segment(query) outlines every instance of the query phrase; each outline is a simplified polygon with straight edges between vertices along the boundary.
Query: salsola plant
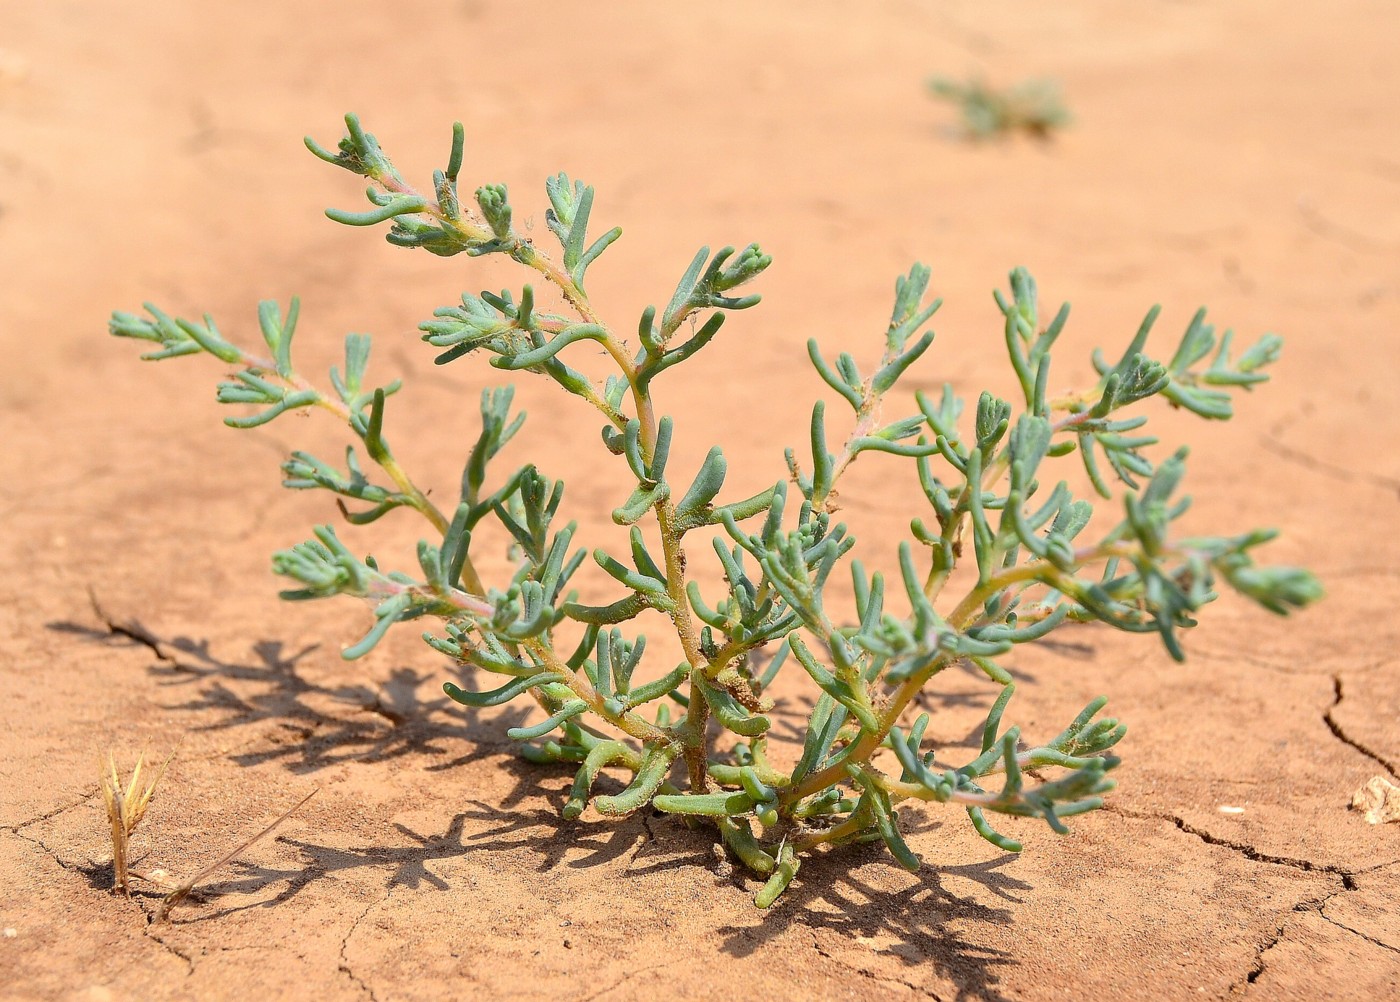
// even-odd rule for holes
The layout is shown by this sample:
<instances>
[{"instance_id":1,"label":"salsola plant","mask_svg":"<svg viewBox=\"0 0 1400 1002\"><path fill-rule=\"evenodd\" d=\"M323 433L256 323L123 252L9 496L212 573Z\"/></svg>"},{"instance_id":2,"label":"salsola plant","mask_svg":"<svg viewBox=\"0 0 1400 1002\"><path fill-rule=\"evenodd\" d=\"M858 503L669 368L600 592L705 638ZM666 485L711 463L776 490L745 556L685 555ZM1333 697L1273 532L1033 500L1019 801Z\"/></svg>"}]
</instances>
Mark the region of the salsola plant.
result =
<instances>
[{"instance_id":1,"label":"salsola plant","mask_svg":"<svg viewBox=\"0 0 1400 1002\"><path fill-rule=\"evenodd\" d=\"M1053 80L1039 78L1026 80L1004 89L997 89L975 76L963 83L942 76L931 78L927 85L931 93L957 106L961 116L961 125L967 136L977 139L984 139L1019 131L1044 139L1057 129L1069 124L1071 117L1063 102L1059 84Z\"/></svg>"},{"instance_id":2,"label":"salsola plant","mask_svg":"<svg viewBox=\"0 0 1400 1002\"><path fill-rule=\"evenodd\" d=\"M115 313L111 333L154 343L149 360L207 352L238 371L218 388L219 401L258 409L225 422L246 429L299 409L329 410L354 436L343 467L297 451L283 465L286 487L328 491L353 526L408 508L431 527L412 571L392 570L350 548L330 525L274 558L274 570L296 582L286 599L356 596L373 606L374 625L344 656L365 655L393 624L427 617L440 625L424 639L435 649L502 682L477 692L446 684L450 697L475 708L534 699L544 718L507 731L530 761L578 765L565 816L623 816L648 808L712 824L734 857L766 880L755 901L766 907L791 883L803 854L844 843L883 841L904 867L920 865L900 834L898 805L911 800L957 805L985 839L1010 852L1021 845L992 827L994 814L1040 818L1062 833L1065 818L1100 806L1124 726L1099 716L1106 700L1095 699L1059 733L1034 744L1003 723L1014 684L999 658L1070 624L1096 620L1126 631L1157 634L1175 659L1183 657L1178 637L1220 581L1279 614L1319 596L1316 580L1303 569L1256 567L1252 554L1273 532L1182 538L1172 528L1189 504L1178 492L1186 450L1154 464L1137 406L1153 396L1217 421L1231 416L1231 391L1261 382L1281 343L1270 335L1239 353L1198 314L1166 363L1144 354L1155 308L1117 360L1093 356L1099 378L1084 393L1050 394L1050 353L1069 316L1064 306L1042 327L1035 282L1019 269L996 300L1019 392L1014 403L984 392L968 410L949 386L891 422L881 404L933 341L928 269L918 265L897 281L891 318L869 363L807 343L810 360L853 430L834 445L824 401L813 406L807 449L788 451L783 476L753 497L726 496L726 456L716 444L695 472L668 462L676 429L659 398L665 382L759 296L744 291L771 263L758 246L697 253L664 306L641 311L635 350L592 306L588 270L622 231L590 236L595 190L562 174L548 179L546 223L562 249L551 256L517 230L505 186L482 185L468 201L458 193L464 133L456 126L449 161L425 191L411 187L353 115L336 151L306 142L323 161L369 179L367 212L327 211L348 226L388 225L388 242L441 256L498 254L515 261L546 287L465 295L420 326L439 364L485 355L496 370L543 374L601 419L600 455L619 483L612 520L631 529L625 550L575 548L577 524L564 518L564 486L532 465L495 477L490 463L523 426L507 386L482 392L480 435L467 455L454 505L441 509L397 462L385 436L387 400L400 386L368 383L369 337L352 334L326 389L303 378L291 359L299 306L260 305L265 356L226 340L213 321ZM835 515L837 487L853 462L868 453L911 466L926 501L886 575L854 561L833 577L856 543ZM955 766L924 747L928 715L906 720L911 701L953 665L970 666L998 687L977 752ZM771 689L780 670L809 676L815 698L800 749L770 746ZM1058 460L1076 452L1096 493L1123 492L1116 513L1045 479ZM515 569L509 580L485 581L472 558L492 535L509 546ZM642 626L673 630L685 660L655 666ZM591 563L596 583L611 579L615 601L586 605L569 583ZM591 344L616 372L599 382L565 361ZM726 583L707 594L691 575L707 549ZM604 769L628 778L621 792L594 795ZM847 615L833 614L827 588L845 578Z\"/></svg>"}]
</instances>

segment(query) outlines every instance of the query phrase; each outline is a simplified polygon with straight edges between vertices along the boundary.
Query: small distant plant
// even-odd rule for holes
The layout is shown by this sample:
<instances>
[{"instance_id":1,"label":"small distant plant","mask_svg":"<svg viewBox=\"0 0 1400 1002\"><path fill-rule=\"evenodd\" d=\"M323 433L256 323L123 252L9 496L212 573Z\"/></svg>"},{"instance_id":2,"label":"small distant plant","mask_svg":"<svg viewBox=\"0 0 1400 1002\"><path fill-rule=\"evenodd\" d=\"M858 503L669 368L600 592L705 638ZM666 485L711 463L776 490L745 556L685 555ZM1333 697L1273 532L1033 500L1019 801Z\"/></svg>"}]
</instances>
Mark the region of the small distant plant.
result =
<instances>
[{"instance_id":1,"label":"small distant plant","mask_svg":"<svg viewBox=\"0 0 1400 1002\"><path fill-rule=\"evenodd\" d=\"M972 78L963 83L944 77L934 77L927 82L931 93L956 105L960 111L962 127L970 137L983 139L1021 130L1039 138L1046 138L1055 130L1069 124L1070 115L1063 102L1059 83L1048 79L1030 79L999 91L980 79Z\"/></svg>"},{"instance_id":2,"label":"small distant plant","mask_svg":"<svg viewBox=\"0 0 1400 1002\"><path fill-rule=\"evenodd\" d=\"M553 258L516 230L505 186L482 185L468 205L458 194L464 132L456 125L448 164L425 193L412 189L353 115L336 152L306 141L318 158L370 180L368 212L326 211L330 219L356 227L389 223L388 242L441 256L501 254L534 273L560 297L548 307L533 288L467 295L420 325L440 364L483 354L497 370L543 375L598 414L617 494L612 519L631 533L625 551L574 549L577 523L563 520L564 486L530 464L493 478L490 463L523 426L509 387L482 392L480 435L468 451L454 505L442 510L397 462L386 437L386 402L400 387L366 382L370 338L353 333L324 390L295 369L290 350L300 311L264 301L258 313L267 356L227 341L212 321L114 313L111 333L155 343L148 360L206 353L239 370L217 390L220 402L259 408L226 424L253 428L294 409L321 408L346 423L354 437L342 467L298 451L284 463L285 487L328 491L356 527L406 508L431 526L411 574L358 555L326 524L309 541L274 555L274 571L297 582L288 600L350 595L372 604L375 625L343 655L360 658L396 623L428 617L442 626L423 636L434 649L504 681L481 692L444 685L451 698L476 708L533 698L545 717L507 731L529 761L579 766L563 815L619 817L647 808L707 821L746 868L768 879L755 901L766 907L790 884L805 853L848 843L883 841L906 868L920 865L900 834L897 805L911 800L958 805L985 839L1010 852L1021 844L991 827L990 814L1035 817L1064 833L1063 819L1101 806L1124 726L1098 716L1106 701L1096 698L1058 734L1036 745L1002 723L1014 686L999 657L1073 623L1092 621L1160 637L1172 658L1218 579L1277 614L1318 598L1318 583L1304 569L1256 567L1251 555L1273 532L1181 538L1172 529L1189 502L1178 495L1186 450L1154 464L1136 405L1156 395L1212 420L1232 416L1231 391L1264 381L1281 341L1269 334L1237 356L1198 312L1167 363L1143 354L1156 307L1116 362L1094 354L1098 379L1082 393L1050 394L1050 352L1069 315L1065 305L1042 327L1035 282L1019 268L997 301L1020 395L1014 404L983 391L968 414L949 386L891 422L880 415L891 389L932 344L929 270L919 264L896 282L893 311L872 369L808 343L810 363L851 415L847 436L832 449L824 401L813 407L808 455L787 451L785 476L751 498L723 498L728 462L717 444L689 475L669 461L677 426L662 410L657 390L717 335L728 316L760 300L741 291L771 264L757 246L697 252L664 308L642 310L635 350L595 311L585 285L590 266L622 233L615 227L590 240L595 190L560 173L547 181L546 223L563 250ZM898 549L893 581L850 560L849 618L833 613L833 573L856 543L836 517L838 488L851 464L864 455L903 462L928 502ZM972 667L998 688L975 755L954 765L924 746L928 714L907 722L905 712L929 683L956 664ZM768 715L775 676L794 665L817 686L800 750L774 754ZM1072 452L1104 499L1121 484L1123 503L1114 516L1045 476ZM484 581L472 557L492 537L507 545L516 570L507 581ZM650 659L642 626L673 630L685 659L674 666ZM590 561L617 598L592 606L568 586ZM563 357L591 343L616 371L600 383L571 367ZM690 573L707 548L727 583L708 595ZM621 792L594 795L604 769L628 777Z\"/></svg>"}]
</instances>

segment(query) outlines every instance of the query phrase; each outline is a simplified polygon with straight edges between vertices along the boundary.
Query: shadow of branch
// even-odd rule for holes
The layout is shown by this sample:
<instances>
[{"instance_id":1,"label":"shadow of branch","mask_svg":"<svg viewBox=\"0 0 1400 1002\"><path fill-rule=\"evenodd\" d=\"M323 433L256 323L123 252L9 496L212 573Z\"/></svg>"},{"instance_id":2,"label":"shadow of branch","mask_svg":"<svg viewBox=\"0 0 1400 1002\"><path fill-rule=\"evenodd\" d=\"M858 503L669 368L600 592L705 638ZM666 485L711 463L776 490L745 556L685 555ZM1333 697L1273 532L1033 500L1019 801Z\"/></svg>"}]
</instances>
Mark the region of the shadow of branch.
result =
<instances>
[{"instance_id":1,"label":"shadow of branch","mask_svg":"<svg viewBox=\"0 0 1400 1002\"><path fill-rule=\"evenodd\" d=\"M995 907L948 890L944 883L957 878L972 881L1009 906L1021 902L1018 893L1032 889L1028 883L997 871L1014 857L1004 856L985 862L920 870L913 885L899 892L864 881L856 869L861 863L892 862L877 847L868 847L853 860L850 847L838 854L822 853L804 859L798 880L757 924L721 927L725 952L737 957L748 956L798 926L813 931L815 949L824 956L836 957L823 949L821 931L830 931L839 941L888 943L878 952L898 959L906 967L931 965L959 985L957 998L1009 1002L998 989L997 968L1016 963L1010 953L987 945L978 925L1008 926L1014 921L1010 907ZM862 973L879 978L876 972L860 967Z\"/></svg>"},{"instance_id":2,"label":"shadow of branch","mask_svg":"<svg viewBox=\"0 0 1400 1002\"><path fill-rule=\"evenodd\" d=\"M291 771L304 774L349 761L375 762L416 755L439 760L448 753L447 740L471 742L468 754L429 765L432 770L450 768L514 748L503 732L524 722L529 708L498 710L485 721L478 709L459 706L441 693L440 682L447 677L465 685L471 671L446 663L426 669L398 666L382 681L319 682L303 669L307 658L318 649L314 645L290 652L282 641L267 638L253 644L251 660L228 660L215 655L208 640L179 636L164 638L134 621L106 631L70 622L49 623L47 628L101 644L149 647L157 657L148 669L162 687L174 692L194 690L187 698L163 706L202 717L191 729L196 732L222 731L264 724L273 725L255 745L231 753L230 760L248 767L278 761Z\"/></svg>"},{"instance_id":3,"label":"shadow of branch","mask_svg":"<svg viewBox=\"0 0 1400 1002\"><path fill-rule=\"evenodd\" d=\"M439 678L472 674L447 664L427 671L399 666L383 682L318 682L303 667L314 646L290 652L280 640L261 640L252 647L253 659L237 662L217 657L207 639L160 638L136 622L109 632L63 621L48 627L98 643L149 647L158 657L148 669L164 688L193 694L166 707L203 716L195 730L224 730L268 722L277 726L253 747L230 754L232 761L248 767L276 761L293 772L306 773L348 761L379 761L411 755L423 756L428 772L452 769L482 758L500 756L499 768L514 776L514 786L494 804L477 801L453 816L440 834L424 834L398 822L392 826L401 838L376 845L341 847L287 837L276 840L301 852L303 865L281 868L233 862L235 877L201 886L197 896L216 907L180 917L182 923L202 922L248 909L279 907L322 878L365 868L387 872L386 888L451 890L450 882L431 864L482 854L526 852L538 856L537 872L615 864L631 854L621 872L626 879L644 878L682 867L716 867L714 834L666 819L655 836L651 812L607 822L567 822L558 815L566 793L557 782L571 767L543 768L514 757L503 731L528 719L528 707L492 711L489 717L437 694ZM886 950L909 964L934 962L962 985L959 998L998 1000L996 967L1013 962L1006 953L978 943L974 924L1009 925L1011 912L946 890L946 879L972 880L1009 905L1030 885L996 872L1008 859L919 872L917 884L897 892L862 881L854 870L884 853L848 847L835 860L823 852L804 860L800 880L755 925L720 928L726 953L743 957L795 926L834 932L844 938L889 938L896 944ZM779 692L772 738L800 744L812 703L809 694ZM960 705L970 697L948 692L930 697L941 710ZM750 896L758 884L737 877L728 882ZM464 754L450 755L447 741L468 746ZM522 808L523 803L544 801L548 807ZM603 776L599 790L616 780ZM276 895L260 896L281 883Z\"/></svg>"}]
</instances>

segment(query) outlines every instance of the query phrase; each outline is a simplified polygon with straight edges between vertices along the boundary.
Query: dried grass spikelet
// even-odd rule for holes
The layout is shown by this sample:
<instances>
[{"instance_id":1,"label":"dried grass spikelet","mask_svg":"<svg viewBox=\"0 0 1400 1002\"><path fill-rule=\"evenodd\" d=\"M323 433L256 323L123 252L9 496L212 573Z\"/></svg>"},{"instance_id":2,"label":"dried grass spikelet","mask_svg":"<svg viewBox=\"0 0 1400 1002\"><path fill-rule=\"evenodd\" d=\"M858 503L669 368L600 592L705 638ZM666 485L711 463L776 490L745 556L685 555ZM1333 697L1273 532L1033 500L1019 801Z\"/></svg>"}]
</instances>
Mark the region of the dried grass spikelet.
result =
<instances>
[{"instance_id":1,"label":"dried grass spikelet","mask_svg":"<svg viewBox=\"0 0 1400 1002\"><path fill-rule=\"evenodd\" d=\"M140 782L144 764L144 753L140 755L124 790L119 776L113 753L109 749L106 766L100 769L100 785L111 830L115 884L129 897L129 845L131 836L145 815L155 791L171 759L167 758L153 778L142 789Z\"/></svg>"}]
</instances>

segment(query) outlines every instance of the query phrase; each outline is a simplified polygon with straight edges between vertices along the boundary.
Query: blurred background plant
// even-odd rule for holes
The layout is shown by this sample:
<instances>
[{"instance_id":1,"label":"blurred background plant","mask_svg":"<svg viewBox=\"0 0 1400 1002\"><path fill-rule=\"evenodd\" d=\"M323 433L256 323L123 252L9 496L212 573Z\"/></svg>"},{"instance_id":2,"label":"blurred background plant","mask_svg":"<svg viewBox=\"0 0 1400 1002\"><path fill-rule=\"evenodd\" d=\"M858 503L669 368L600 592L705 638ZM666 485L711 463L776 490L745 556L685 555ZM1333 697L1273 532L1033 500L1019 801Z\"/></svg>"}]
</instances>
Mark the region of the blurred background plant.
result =
<instances>
[{"instance_id":1,"label":"blurred background plant","mask_svg":"<svg viewBox=\"0 0 1400 1002\"><path fill-rule=\"evenodd\" d=\"M948 77L935 76L926 83L930 93L955 105L960 115L960 129L966 137L981 140L1021 131L1042 140L1070 123L1071 116L1063 101L1060 85L1056 80L1043 78L1029 79L999 90L976 76L961 82Z\"/></svg>"}]
</instances>

